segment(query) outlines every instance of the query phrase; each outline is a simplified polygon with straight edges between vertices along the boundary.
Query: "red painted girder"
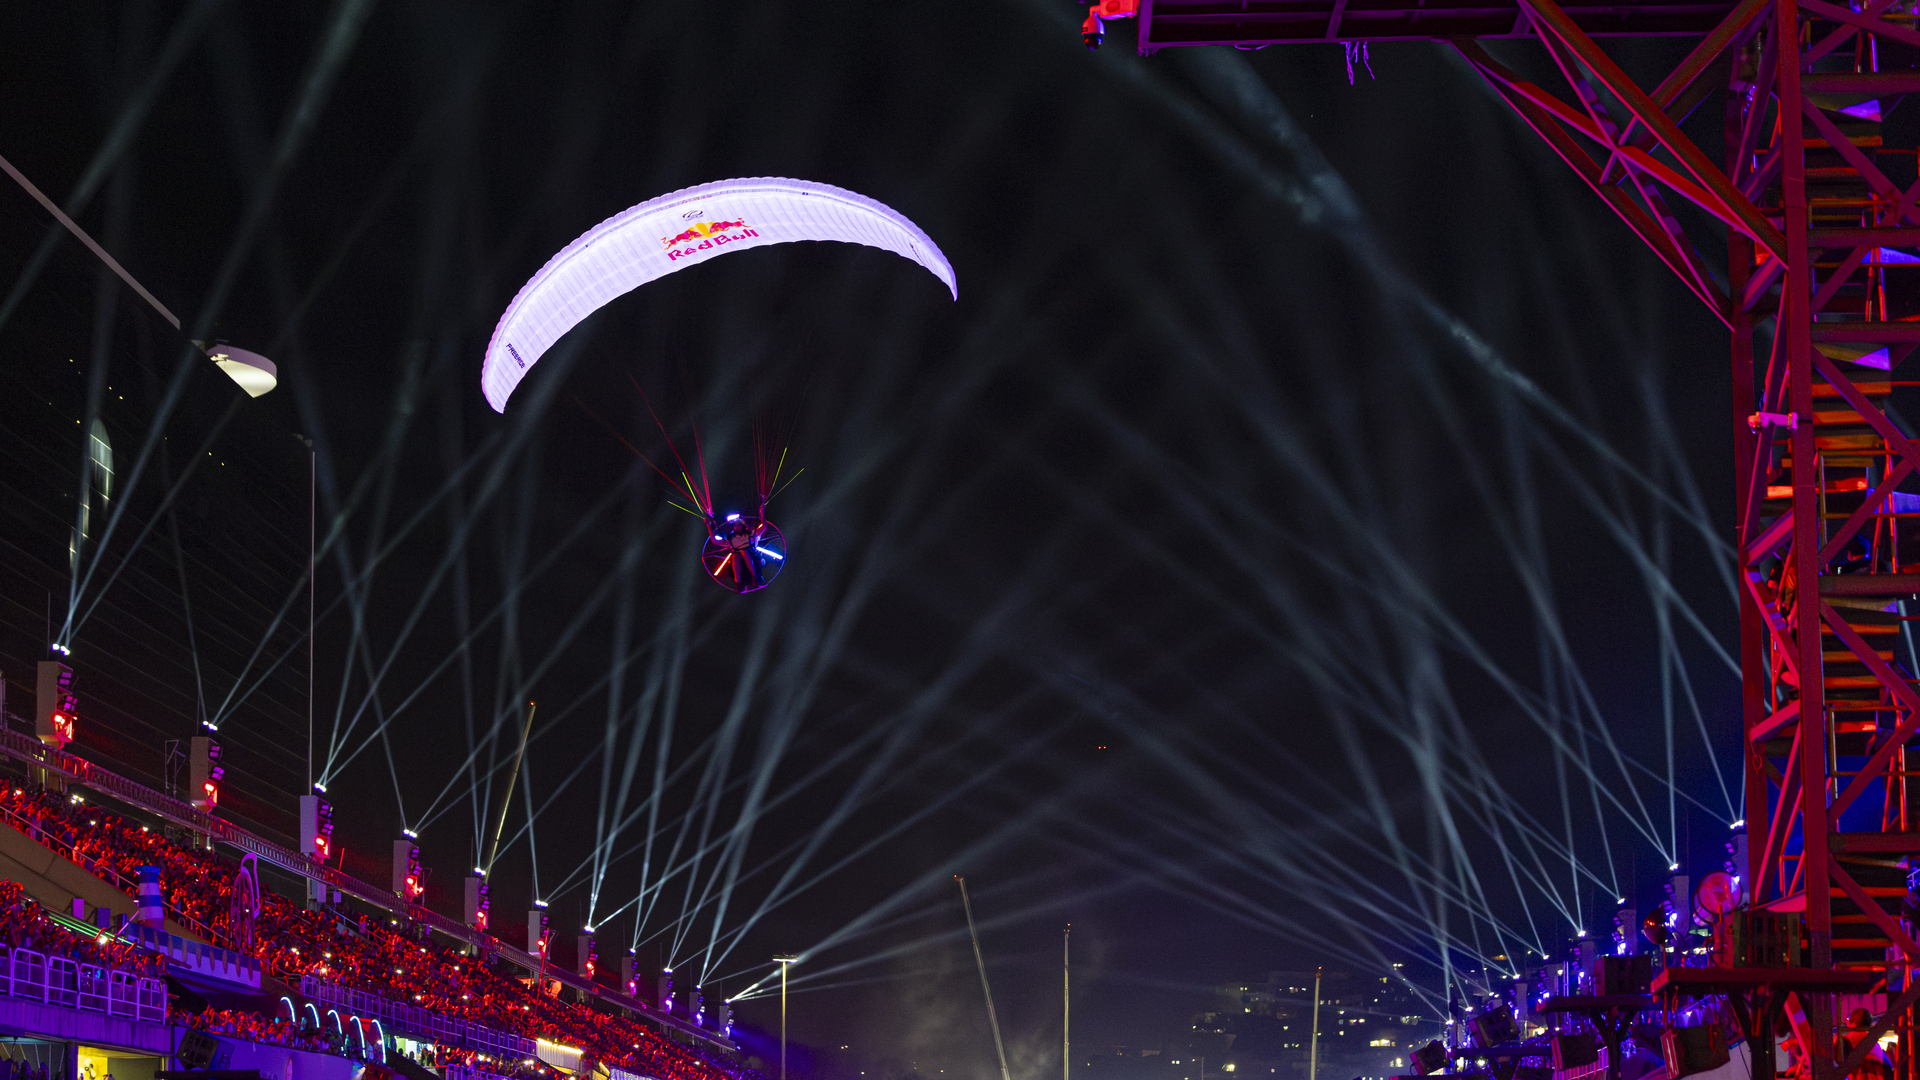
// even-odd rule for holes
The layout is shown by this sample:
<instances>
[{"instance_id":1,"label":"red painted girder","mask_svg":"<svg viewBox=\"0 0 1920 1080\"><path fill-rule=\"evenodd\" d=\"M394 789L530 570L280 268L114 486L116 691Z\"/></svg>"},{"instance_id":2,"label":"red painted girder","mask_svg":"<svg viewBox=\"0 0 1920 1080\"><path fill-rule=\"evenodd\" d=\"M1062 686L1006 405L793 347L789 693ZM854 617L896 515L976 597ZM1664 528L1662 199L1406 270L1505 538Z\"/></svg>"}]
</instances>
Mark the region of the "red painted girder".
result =
<instances>
[{"instance_id":1,"label":"red painted girder","mask_svg":"<svg viewBox=\"0 0 1920 1080\"><path fill-rule=\"evenodd\" d=\"M1532 36L1528 17L1517 3L1498 0L1476 3L1423 4L1398 0L1238 0L1154 0L1139 11L1139 51L1146 56L1164 47L1214 45L1256 46L1317 41L1366 41L1522 38ZM1656 3L1577 4L1566 8L1571 18L1591 37L1709 35L1737 4L1730 2Z\"/></svg>"}]
</instances>

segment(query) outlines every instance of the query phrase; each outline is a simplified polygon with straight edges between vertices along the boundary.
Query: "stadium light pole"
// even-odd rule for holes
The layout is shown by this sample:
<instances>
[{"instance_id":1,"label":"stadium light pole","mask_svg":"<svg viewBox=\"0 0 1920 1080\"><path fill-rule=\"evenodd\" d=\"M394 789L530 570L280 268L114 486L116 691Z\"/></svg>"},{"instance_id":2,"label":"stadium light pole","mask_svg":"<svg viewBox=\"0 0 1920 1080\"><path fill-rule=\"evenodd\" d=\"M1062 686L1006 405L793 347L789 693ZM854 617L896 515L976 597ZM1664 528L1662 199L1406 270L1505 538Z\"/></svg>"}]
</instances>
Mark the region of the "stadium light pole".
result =
<instances>
[{"instance_id":1,"label":"stadium light pole","mask_svg":"<svg viewBox=\"0 0 1920 1080\"><path fill-rule=\"evenodd\" d=\"M788 972L791 965L799 960L799 956L795 954L776 954L773 959L781 965L781 969L780 1080L786 1080L787 1072L787 992Z\"/></svg>"},{"instance_id":2,"label":"stadium light pole","mask_svg":"<svg viewBox=\"0 0 1920 1080\"><path fill-rule=\"evenodd\" d=\"M307 668L307 702L306 795L312 795L314 790L313 761L314 732L313 695L313 664L314 654L316 543L317 533L317 463L314 441L310 438L295 432L294 437L308 449L310 462L309 551L309 622Z\"/></svg>"}]
</instances>

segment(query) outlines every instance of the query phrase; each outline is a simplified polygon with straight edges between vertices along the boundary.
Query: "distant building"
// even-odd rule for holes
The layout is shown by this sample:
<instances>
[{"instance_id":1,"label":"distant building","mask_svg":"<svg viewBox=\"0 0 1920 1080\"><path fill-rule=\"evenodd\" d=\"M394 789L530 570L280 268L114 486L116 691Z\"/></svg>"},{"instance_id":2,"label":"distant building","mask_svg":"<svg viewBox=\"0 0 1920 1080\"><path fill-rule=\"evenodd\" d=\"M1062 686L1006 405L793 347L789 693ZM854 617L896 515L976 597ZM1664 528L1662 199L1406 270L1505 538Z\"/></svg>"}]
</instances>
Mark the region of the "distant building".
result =
<instances>
[{"instance_id":1,"label":"distant building","mask_svg":"<svg viewBox=\"0 0 1920 1080\"><path fill-rule=\"evenodd\" d=\"M1115 1046L1076 1052L1075 1070L1081 1080L1308 1080L1313 1028L1314 972L1272 971L1263 979L1241 980L1221 986L1207 1010L1190 1016L1185 1036L1156 1048ZM1370 1079L1410 1073L1410 1050L1442 1035L1444 1026L1405 979L1397 975L1361 976L1329 970L1321 976L1318 1080Z\"/></svg>"},{"instance_id":2,"label":"distant building","mask_svg":"<svg viewBox=\"0 0 1920 1080\"><path fill-rule=\"evenodd\" d=\"M1221 987L1212 1010L1192 1017L1190 1037L1184 1051L1190 1058L1207 1057L1209 1074L1220 1080L1245 1076L1270 1080L1307 1080L1313 1045L1315 972L1273 971L1263 980L1244 980ZM1330 970L1321 974L1317 1071L1321 1080L1384 1077L1408 1072L1410 1050L1440 1035L1443 1028L1405 979L1395 975L1361 976ZM1189 1080L1168 1069L1167 1080Z\"/></svg>"}]
</instances>

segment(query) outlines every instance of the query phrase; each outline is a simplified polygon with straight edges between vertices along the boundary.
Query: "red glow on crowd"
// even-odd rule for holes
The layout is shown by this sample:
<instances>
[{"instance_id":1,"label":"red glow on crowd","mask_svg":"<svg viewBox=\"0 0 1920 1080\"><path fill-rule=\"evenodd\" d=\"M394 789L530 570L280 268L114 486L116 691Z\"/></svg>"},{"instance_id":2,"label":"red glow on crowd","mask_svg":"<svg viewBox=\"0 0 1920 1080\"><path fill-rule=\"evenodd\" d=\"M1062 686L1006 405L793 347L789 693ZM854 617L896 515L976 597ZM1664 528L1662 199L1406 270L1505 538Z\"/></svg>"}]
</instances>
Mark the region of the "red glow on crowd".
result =
<instances>
[{"instance_id":1,"label":"red glow on crowd","mask_svg":"<svg viewBox=\"0 0 1920 1080\"><path fill-rule=\"evenodd\" d=\"M566 1001L508 973L507 967L441 947L392 921L335 909L310 911L268 891L254 927L254 954L266 972L296 987L305 974L513 1034L581 1047L590 1061L665 1080L753 1080L758 1074L667 1039L643 1023ZM231 893L237 863L215 854L178 845L156 830L134 826L113 813L70 799L9 785L0 789L0 813L31 836L114 884L135 882L140 866L160 866L167 915L226 948ZM0 881L0 937L12 944L151 975L164 974L164 960L135 947L85 938L51 920L17 883ZM246 1013L211 1009L169 1017L176 1022L243 1038L305 1048L322 1048L333 1035L300 1031L283 1020ZM551 1074L544 1065L490 1061L474 1066L453 1048L441 1048L442 1062L532 1078Z\"/></svg>"}]
</instances>

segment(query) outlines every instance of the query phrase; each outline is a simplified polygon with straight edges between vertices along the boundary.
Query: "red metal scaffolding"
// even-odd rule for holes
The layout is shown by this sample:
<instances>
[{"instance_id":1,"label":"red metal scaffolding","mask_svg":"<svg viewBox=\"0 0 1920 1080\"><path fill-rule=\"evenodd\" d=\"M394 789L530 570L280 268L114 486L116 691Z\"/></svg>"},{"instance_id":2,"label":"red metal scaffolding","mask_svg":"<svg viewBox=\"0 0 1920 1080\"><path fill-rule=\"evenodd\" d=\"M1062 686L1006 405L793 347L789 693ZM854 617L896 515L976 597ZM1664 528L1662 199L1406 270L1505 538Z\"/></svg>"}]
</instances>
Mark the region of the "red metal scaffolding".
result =
<instances>
[{"instance_id":1,"label":"red metal scaffolding","mask_svg":"<svg viewBox=\"0 0 1920 1080\"><path fill-rule=\"evenodd\" d=\"M1884 145L1881 120L1905 94L1920 93L1920 40L1913 0L1747 0L1718 4L1640 3L1565 8L1550 0L1404 2L1373 0L1139 0L1141 54L1179 45L1438 40L1454 48L1730 329L1740 578L1748 863L1744 888L1755 911L1803 919L1806 967L1885 973L1886 1015L1843 1061L1815 1059L1815 1080L1852 1071L1867 1044L1895 1030L1899 1074L1912 1076L1911 1021L1920 986L1908 973L1920 953L1909 908L1908 858L1920 856L1920 788L1910 792L1907 747L1920 744L1920 691L1896 655L1906 600L1920 594L1920 497L1894 495L1920 463L1920 449L1886 415L1894 368L1920 343L1920 188L1913 148ZM1633 81L1599 43L1612 36L1680 36L1696 42L1686 58L1649 91ZM1508 68L1482 44L1485 39L1527 40L1543 50L1557 76L1542 85ZM1717 98L1726 142L1719 164L1682 131L1682 122ZM1782 977L1758 980L1777 999L1794 983L1826 1000L1815 979ZM1831 1039L1832 1009L1807 1008L1816 1046Z\"/></svg>"}]
</instances>

